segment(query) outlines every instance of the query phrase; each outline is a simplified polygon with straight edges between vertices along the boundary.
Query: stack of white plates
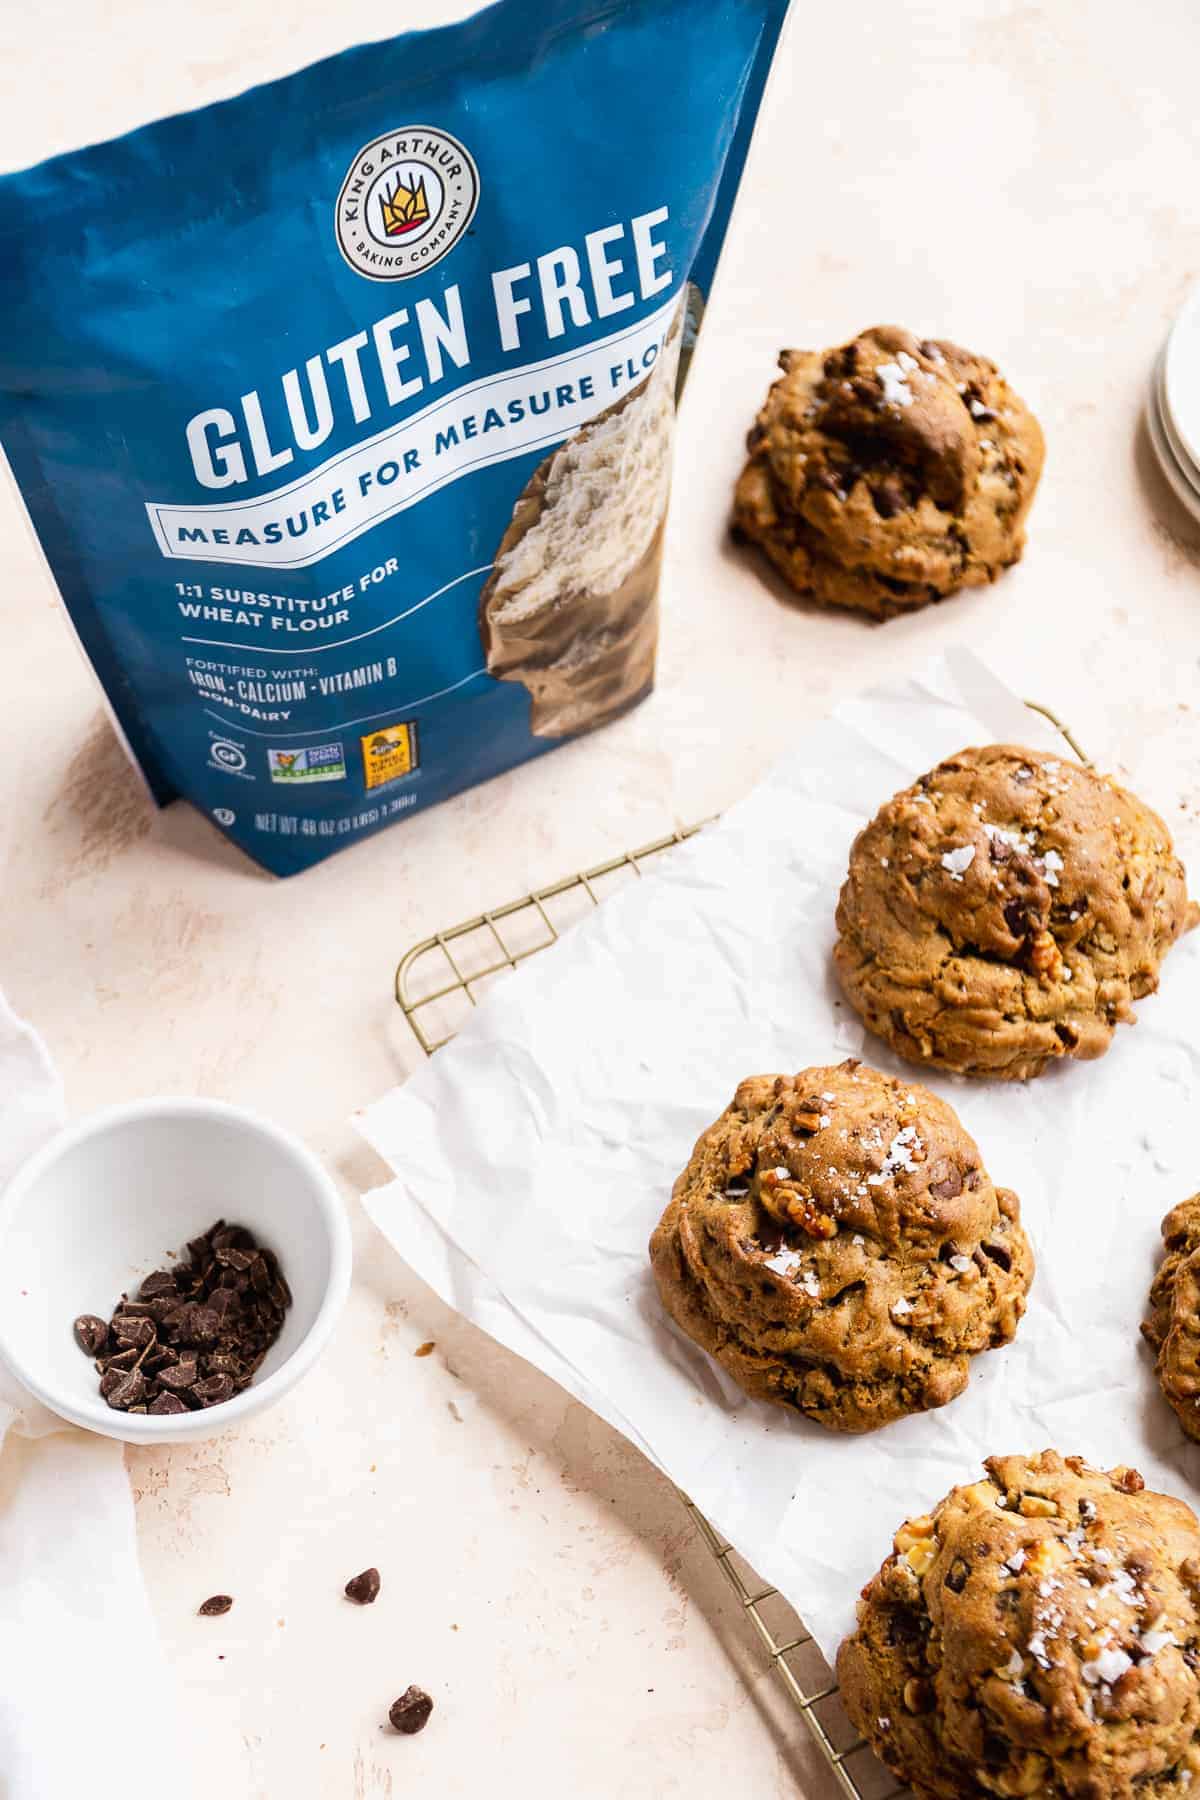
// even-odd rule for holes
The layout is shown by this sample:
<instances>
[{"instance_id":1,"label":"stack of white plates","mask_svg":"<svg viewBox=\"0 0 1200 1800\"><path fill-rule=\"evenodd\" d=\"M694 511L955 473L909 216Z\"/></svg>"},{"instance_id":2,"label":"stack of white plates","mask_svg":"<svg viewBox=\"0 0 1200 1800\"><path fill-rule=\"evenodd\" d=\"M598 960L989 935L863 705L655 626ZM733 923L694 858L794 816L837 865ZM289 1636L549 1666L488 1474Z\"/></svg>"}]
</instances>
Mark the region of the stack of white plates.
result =
<instances>
[{"instance_id":1,"label":"stack of white plates","mask_svg":"<svg viewBox=\"0 0 1200 1800\"><path fill-rule=\"evenodd\" d=\"M1200 521L1200 289L1195 290L1176 321L1155 364L1147 410L1149 436L1166 477L1179 500L1196 519Z\"/></svg>"}]
</instances>

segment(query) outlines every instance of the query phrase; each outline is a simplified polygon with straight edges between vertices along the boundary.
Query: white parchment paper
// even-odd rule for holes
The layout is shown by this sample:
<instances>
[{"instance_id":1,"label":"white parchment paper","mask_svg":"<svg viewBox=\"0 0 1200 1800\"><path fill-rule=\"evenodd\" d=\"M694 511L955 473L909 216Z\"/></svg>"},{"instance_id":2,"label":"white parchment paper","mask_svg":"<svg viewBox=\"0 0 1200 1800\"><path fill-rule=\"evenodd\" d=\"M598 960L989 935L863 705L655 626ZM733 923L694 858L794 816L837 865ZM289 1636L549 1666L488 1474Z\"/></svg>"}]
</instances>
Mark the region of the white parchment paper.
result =
<instances>
[{"instance_id":1,"label":"white parchment paper","mask_svg":"<svg viewBox=\"0 0 1200 1800\"><path fill-rule=\"evenodd\" d=\"M834 909L852 837L885 798L946 755L972 743L1005 740L1045 746L1060 740L971 657L955 653L926 674L861 697L812 730L749 798L492 992L456 1041L356 1121L397 1177L366 1198L372 1217L404 1257L444 1298L622 1430L689 1494L759 1571L792 1599L828 1656L852 1621L856 1591L888 1551L894 1526L976 1472L985 1454L1057 1448L1107 1464L1133 1462L1152 1484L1197 1500L1200 1458L1160 1396L1137 1329L1158 1253L1161 1214L1200 1185L1200 931L1170 953L1163 984L1100 1063L1065 1065L1030 1085L982 1084L929 1075L978 1141L994 1181L1017 1189L1039 1263L1029 1310L1013 1346L975 1359L969 1390L948 1407L861 1437L842 1437L747 1397L663 1318L648 1268L647 1241L697 1135L726 1105L739 1078L860 1055L882 1069L903 1069L840 1002L830 963ZM1176 796L1162 790L1160 785L1142 796L1172 821ZM1105 745L1087 746L1102 767Z\"/></svg>"}]
</instances>

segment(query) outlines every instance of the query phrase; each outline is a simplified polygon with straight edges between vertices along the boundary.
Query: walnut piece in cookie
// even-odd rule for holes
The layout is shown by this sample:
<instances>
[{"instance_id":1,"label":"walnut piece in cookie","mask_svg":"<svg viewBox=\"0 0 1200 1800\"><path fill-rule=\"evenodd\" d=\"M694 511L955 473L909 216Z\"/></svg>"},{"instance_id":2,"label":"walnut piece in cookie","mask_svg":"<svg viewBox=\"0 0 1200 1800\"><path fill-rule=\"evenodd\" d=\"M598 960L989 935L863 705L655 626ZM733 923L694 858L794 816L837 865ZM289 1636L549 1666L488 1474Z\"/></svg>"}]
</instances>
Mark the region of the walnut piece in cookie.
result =
<instances>
[{"instance_id":1,"label":"walnut piece in cookie","mask_svg":"<svg viewBox=\"0 0 1200 1800\"><path fill-rule=\"evenodd\" d=\"M1047 1795L1069 1800L1131 1800L1138 1794L1182 1800L1200 1769L1200 1523L1181 1500L1148 1491L1135 1469L1103 1471L1049 1449L1037 1457L1001 1456L986 1461L987 1479L954 1488L932 1511L901 1526L891 1555L862 1591L856 1629L838 1651L837 1675L846 1712L895 1775L921 1800Z\"/></svg>"},{"instance_id":2,"label":"walnut piece in cookie","mask_svg":"<svg viewBox=\"0 0 1200 1800\"><path fill-rule=\"evenodd\" d=\"M1024 1310L1034 1262L1014 1193L993 1187L976 1146L951 1108L926 1090L851 1061L790 1076L758 1076L742 1081L729 1108L700 1137L650 1243L650 1257L662 1303L670 1317L753 1397L795 1409L833 1430L863 1432L950 1401L967 1385L970 1356L1011 1340Z\"/></svg>"},{"instance_id":3,"label":"walnut piece in cookie","mask_svg":"<svg viewBox=\"0 0 1200 1800\"><path fill-rule=\"evenodd\" d=\"M1150 1288L1150 1311L1140 1329L1156 1354L1156 1371L1162 1392L1174 1410L1186 1435L1200 1441L1200 1195L1194 1195L1173 1208L1163 1220L1161 1230L1166 1253Z\"/></svg>"},{"instance_id":4,"label":"walnut piece in cookie","mask_svg":"<svg viewBox=\"0 0 1200 1800\"><path fill-rule=\"evenodd\" d=\"M888 801L855 840L837 910L836 966L845 995L870 1029L911 1061L980 1077L1028 1080L1062 1057L1097 1058L1107 1050L1118 1022L1133 1022L1133 1002L1155 990L1166 951L1200 916L1187 896L1185 874L1163 820L1116 782L1070 760L1008 744L961 751Z\"/></svg>"},{"instance_id":5,"label":"walnut piece in cookie","mask_svg":"<svg viewBox=\"0 0 1200 1800\"><path fill-rule=\"evenodd\" d=\"M783 374L771 389L748 439L749 458L735 490L734 532L758 544L797 593L883 619L994 578L1023 553L1025 521L1040 475L1045 451L1040 426L990 362L943 340L920 340L903 328L880 325L831 352L782 351Z\"/></svg>"}]
</instances>

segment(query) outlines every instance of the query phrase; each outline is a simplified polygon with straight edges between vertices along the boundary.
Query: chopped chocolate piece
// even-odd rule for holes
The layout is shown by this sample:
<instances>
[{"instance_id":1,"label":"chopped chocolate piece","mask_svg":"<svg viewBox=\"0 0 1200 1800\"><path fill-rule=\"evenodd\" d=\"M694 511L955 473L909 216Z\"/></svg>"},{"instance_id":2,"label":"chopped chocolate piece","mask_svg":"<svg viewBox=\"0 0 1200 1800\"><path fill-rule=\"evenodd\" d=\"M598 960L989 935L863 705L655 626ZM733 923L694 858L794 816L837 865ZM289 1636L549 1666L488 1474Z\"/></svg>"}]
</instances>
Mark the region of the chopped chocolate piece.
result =
<instances>
[{"instance_id":1,"label":"chopped chocolate piece","mask_svg":"<svg viewBox=\"0 0 1200 1800\"><path fill-rule=\"evenodd\" d=\"M380 1592L381 1582L379 1572L375 1567L369 1567L346 1583L344 1591L347 1597L359 1605L368 1605L373 1603Z\"/></svg>"},{"instance_id":2,"label":"chopped chocolate piece","mask_svg":"<svg viewBox=\"0 0 1200 1800\"><path fill-rule=\"evenodd\" d=\"M223 1267L239 1272L243 1272L249 1269L252 1259L251 1255L243 1250L231 1247L229 1248L217 1248L215 1252L215 1259Z\"/></svg>"},{"instance_id":3,"label":"chopped chocolate piece","mask_svg":"<svg viewBox=\"0 0 1200 1800\"><path fill-rule=\"evenodd\" d=\"M164 1297L174 1297L178 1291L176 1276L173 1271L161 1270L152 1273L143 1280L139 1289L139 1300L147 1302Z\"/></svg>"},{"instance_id":4,"label":"chopped chocolate piece","mask_svg":"<svg viewBox=\"0 0 1200 1800\"><path fill-rule=\"evenodd\" d=\"M115 1408L162 1416L221 1405L247 1386L279 1335L292 1296L273 1252L258 1245L249 1230L220 1220L206 1234L189 1242L188 1257L173 1270L155 1270L142 1281L136 1301L122 1294L109 1325L95 1315L81 1315L73 1329L81 1348L95 1359L102 1396Z\"/></svg>"},{"instance_id":5,"label":"chopped chocolate piece","mask_svg":"<svg viewBox=\"0 0 1200 1800\"><path fill-rule=\"evenodd\" d=\"M212 1374L194 1384L192 1391L205 1407L221 1404L232 1397L234 1392L234 1382L228 1374Z\"/></svg>"},{"instance_id":6,"label":"chopped chocolate piece","mask_svg":"<svg viewBox=\"0 0 1200 1800\"><path fill-rule=\"evenodd\" d=\"M223 1594L215 1594L202 1602L198 1609L198 1616L207 1617L222 1616L230 1611L234 1603L231 1596Z\"/></svg>"},{"instance_id":7,"label":"chopped chocolate piece","mask_svg":"<svg viewBox=\"0 0 1200 1800\"><path fill-rule=\"evenodd\" d=\"M156 1334L153 1321L147 1318L133 1316L123 1310L114 1315L112 1322L112 1331L118 1342L125 1346L133 1345L139 1347L146 1346L153 1342Z\"/></svg>"},{"instance_id":8,"label":"chopped chocolate piece","mask_svg":"<svg viewBox=\"0 0 1200 1800\"><path fill-rule=\"evenodd\" d=\"M256 1246L254 1236L246 1229L236 1225L224 1225L215 1228L207 1235L214 1252L229 1248L237 1248L254 1250Z\"/></svg>"},{"instance_id":9,"label":"chopped chocolate piece","mask_svg":"<svg viewBox=\"0 0 1200 1800\"><path fill-rule=\"evenodd\" d=\"M148 1408L149 1414L159 1416L186 1413L189 1409L179 1395L171 1392L164 1391L155 1395Z\"/></svg>"},{"instance_id":10,"label":"chopped chocolate piece","mask_svg":"<svg viewBox=\"0 0 1200 1800\"><path fill-rule=\"evenodd\" d=\"M117 1382L105 1396L108 1405L115 1410L128 1410L145 1399L146 1393L146 1381L139 1369L133 1369L126 1372L120 1372Z\"/></svg>"},{"instance_id":11,"label":"chopped chocolate piece","mask_svg":"<svg viewBox=\"0 0 1200 1800\"><path fill-rule=\"evenodd\" d=\"M425 1727L435 1704L429 1695L416 1686L411 1686L392 1705L389 1711L389 1720L396 1731L408 1735L416 1734Z\"/></svg>"},{"instance_id":12,"label":"chopped chocolate piece","mask_svg":"<svg viewBox=\"0 0 1200 1800\"><path fill-rule=\"evenodd\" d=\"M76 1340L82 1350L88 1355L94 1357L103 1349L108 1340L109 1329L105 1322L95 1315L84 1314L75 1319L73 1329Z\"/></svg>"},{"instance_id":13,"label":"chopped chocolate piece","mask_svg":"<svg viewBox=\"0 0 1200 1800\"><path fill-rule=\"evenodd\" d=\"M195 1360L185 1360L163 1368L158 1373L158 1381L166 1388L177 1391L192 1387L199 1378L199 1369Z\"/></svg>"}]
</instances>

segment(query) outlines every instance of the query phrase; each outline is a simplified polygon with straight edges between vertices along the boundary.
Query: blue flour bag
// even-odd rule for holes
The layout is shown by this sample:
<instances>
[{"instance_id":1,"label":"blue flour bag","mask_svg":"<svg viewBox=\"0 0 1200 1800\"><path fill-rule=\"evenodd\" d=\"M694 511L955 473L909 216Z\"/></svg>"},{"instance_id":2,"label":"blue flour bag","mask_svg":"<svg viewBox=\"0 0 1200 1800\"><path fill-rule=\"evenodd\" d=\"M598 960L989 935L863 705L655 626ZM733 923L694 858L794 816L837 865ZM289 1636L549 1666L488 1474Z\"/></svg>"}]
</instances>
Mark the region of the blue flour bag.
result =
<instances>
[{"instance_id":1,"label":"blue flour bag","mask_svg":"<svg viewBox=\"0 0 1200 1800\"><path fill-rule=\"evenodd\" d=\"M128 746L159 803L184 796L270 871L293 874L355 839L608 721L641 699L653 685L659 550L668 497L675 395L716 263L787 0L504 0L461 24L356 48L269 85L0 180L0 437L73 622Z\"/></svg>"}]
</instances>

